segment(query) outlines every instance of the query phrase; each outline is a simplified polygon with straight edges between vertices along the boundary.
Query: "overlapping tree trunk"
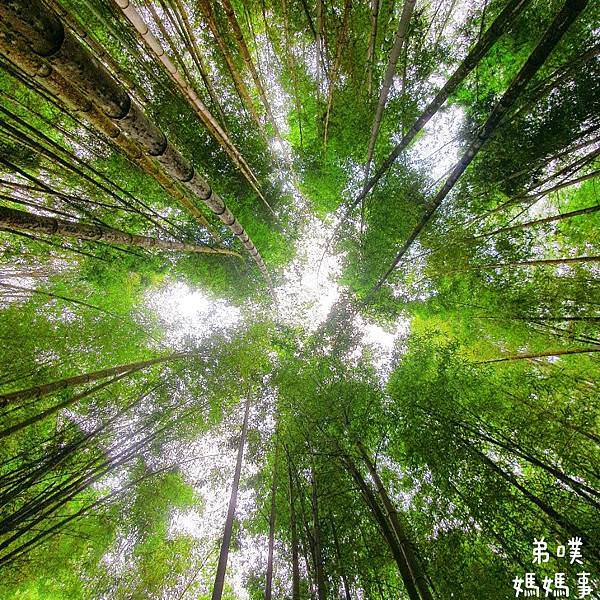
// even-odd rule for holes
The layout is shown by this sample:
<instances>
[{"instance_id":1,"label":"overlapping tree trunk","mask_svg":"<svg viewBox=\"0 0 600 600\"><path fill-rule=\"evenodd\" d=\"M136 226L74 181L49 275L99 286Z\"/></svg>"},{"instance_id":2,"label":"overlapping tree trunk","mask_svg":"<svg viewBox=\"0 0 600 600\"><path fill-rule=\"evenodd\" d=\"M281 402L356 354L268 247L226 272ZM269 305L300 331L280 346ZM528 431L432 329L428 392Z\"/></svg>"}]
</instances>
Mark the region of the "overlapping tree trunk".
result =
<instances>
[{"instance_id":1,"label":"overlapping tree trunk","mask_svg":"<svg viewBox=\"0 0 600 600\"><path fill-rule=\"evenodd\" d=\"M88 224L35 214L0 206L0 228L7 228L85 240L102 241L109 244L135 246L151 249L172 250L195 253L228 255L240 257L237 252L223 248L215 248L174 241L168 241L150 237L133 234L104 226Z\"/></svg>"},{"instance_id":2,"label":"overlapping tree trunk","mask_svg":"<svg viewBox=\"0 0 600 600\"><path fill-rule=\"evenodd\" d=\"M131 3L127 0L115 0L125 16L133 26L150 52L163 66L171 79L182 93L191 107L212 135L226 152L265 204L265 198L259 188L257 179L239 151L199 97L195 91L182 76L166 54L160 43L150 31L147 25Z\"/></svg>"},{"instance_id":3,"label":"overlapping tree trunk","mask_svg":"<svg viewBox=\"0 0 600 600\"><path fill-rule=\"evenodd\" d=\"M222 0L222 4L230 24L241 55L247 68L250 73L263 104L268 118L277 136L281 137L278 127L272 112L271 106L262 83L251 56L235 13L234 9L229 0Z\"/></svg>"},{"instance_id":4,"label":"overlapping tree trunk","mask_svg":"<svg viewBox=\"0 0 600 600\"><path fill-rule=\"evenodd\" d=\"M350 210L359 204L373 188L402 152L446 101L505 31L509 25L527 4L529 0L510 0L502 11L471 50L467 56L440 90L396 146L371 179L367 181L362 191L352 203L349 208Z\"/></svg>"},{"instance_id":5,"label":"overlapping tree trunk","mask_svg":"<svg viewBox=\"0 0 600 600\"><path fill-rule=\"evenodd\" d=\"M433 600L433 596L429 586L428 578L424 570L422 561L419 556L410 537L395 508L380 477L372 460L363 444L358 440L357 446L365 464L374 483L392 528L398 540L417 588L423 600Z\"/></svg>"},{"instance_id":6,"label":"overlapping tree trunk","mask_svg":"<svg viewBox=\"0 0 600 600\"><path fill-rule=\"evenodd\" d=\"M165 356L112 367L65 378L44 384L37 385L32 387L7 393L0 396L0 407L5 406L10 403L32 399L39 399L54 392L68 388L73 386L96 381L124 373L135 369L137 370L158 364L182 358L188 358L198 352L180 352Z\"/></svg>"},{"instance_id":7,"label":"overlapping tree trunk","mask_svg":"<svg viewBox=\"0 0 600 600\"><path fill-rule=\"evenodd\" d=\"M299 559L298 539L296 518L294 486L292 471L293 467L290 460L287 446L286 448L287 466L288 472L290 523L292 562L292 600L300 600L300 582Z\"/></svg>"},{"instance_id":8,"label":"overlapping tree trunk","mask_svg":"<svg viewBox=\"0 0 600 600\"><path fill-rule=\"evenodd\" d=\"M200 176L192 165L170 144L165 136L115 80L63 26L56 14L42 5L38 0L14 0L0 5L4 28L0 34L5 42L3 50L8 47L9 58L16 56L18 62L39 67L39 59L43 59L40 69L33 72L43 81L56 70L66 81L71 82L113 123L116 131L112 137L118 137L119 130L141 147L146 155L153 158L163 167L167 174L200 198L221 221L237 236L256 262L266 280L270 283L270 276L262 258L248 235L222 200ZM16 38L8 33L8 27L17 32L27 40L30 56L23 56L18 52L11 52Z\"/></svg>"},{"instance_id":9,"label":"overlapping tree trunk","mask_svg":"<svg viewBox=\"0 0 600 600\"><path fill-rule=\"evenodd\" d=\"M232 487L221 546L220 552L212 595L212 600L221 600L224 586L229 550L233 528L233 523L235 515L240 478L247 433L250 403L250 396L248 396L245 405L244 419L238 449L236 465L233 478Z\"/></svg>"},{"instance_id":10,"label":"overlapping tree trunk","mask_svg":"<svg viewBox=\"0 0 600 600\"><path fill-rule=\"evenodd\" d=\"M367 88L369 96L371 95L372 91L374 62L375 58L375 48L377 36L377 27L379 11L379 0L371 0L371 5L370 15L371 25L369 39L367 58Z\"/></svg>"},{"instance_id":11,"label":"overlapping tree trunk","mask_svg":"<svg viewBox=\"0 0 600 600\"><path fill-rule=\"evenodd\" d=\"M271 496L271 502L269 520L269 532L268 553L265 592L264 596L265 600L271 600L272 596L272 590L274 550L276 515L276 503L277 481L278 446L276 441L275 448L272 479Z\"/></svg>"},{"instance_id":12,"label":"overlapping tree trunk","mask_svg":"<svg viewBox=\"0 0 600 600\"><path fill-rule=\"evenodd\" d=\"M395 73L397 61L404 46L406 38L408 26L415 6L416 0L405 0L403 8L395 38L394 44L390 53L386 70L382 84L377 105L368 146L367 161L365 172L365 186L367 185L375 146L383 115Z\"/></svg>"},{"instance_id":13,"label":"overlapping tree trunk","mask_svg":"<svg viewBox=\"0 0 600 600\"><path fill-rule=\"evenodd\" d=\"M332 70L329 79L327 105L324 123L324 148L327 149L328 134L330 115L332 109L334 89L337 81L340 69L342 56L342 52L344 48L348 31L350 11L353 0L345 0L344 5L344 9L342 21L342 26L337 41L336 56Z\"/></svg>"},{"instance_id":14,"label":"overlapping tree trunk","mask_svg":"<svg viewBox=\"0 0 600 600\"><path fill-rule=\"evenodd\" d=\"M212 4L209 0L199 0L199 6L206 22L226 63L233 80L236 90L243 104L258 127L262 131L262 125L252 99L245 83L234 62L226 42L221 33L218 27Z\"/></svg>"},{"instance_id":15,"label":"overlapping tree trunk","mask_svg":"<svg viewBox=\"0 0 600 600\"><path fill-rule=\"evenodd\" d=\"M487 140L492 136L504 117L509 111L526 86L537 72L568 29L588 3L588 0L567 0L548 28L535 48L500 100L492 110L485 123L471 142L442 187L428 205L427 209L411 232L390 266L367 295L367 299L382 286L389 276L394 270L413 243Z\"/></svg>"}]
</instances>

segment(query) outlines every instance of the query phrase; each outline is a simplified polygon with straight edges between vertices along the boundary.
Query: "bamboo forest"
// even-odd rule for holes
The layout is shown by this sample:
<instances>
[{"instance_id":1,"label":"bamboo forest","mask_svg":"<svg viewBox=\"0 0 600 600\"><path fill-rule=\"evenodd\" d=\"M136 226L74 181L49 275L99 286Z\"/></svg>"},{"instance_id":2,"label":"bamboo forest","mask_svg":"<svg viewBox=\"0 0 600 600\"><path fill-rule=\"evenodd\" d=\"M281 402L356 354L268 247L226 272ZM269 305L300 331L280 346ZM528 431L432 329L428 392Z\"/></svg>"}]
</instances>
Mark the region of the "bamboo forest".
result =
<instances>
[{"instance_id":1,"label":"bamboo forest","mask_svg":"<svg viewBox=\"0 0 600 600\"><path fill-rule=\"evenodd\" d=\"M592 0L0 0L0 600L506 600L513 598L600 598L600 2Z\"/></svg>"}]
</instances>

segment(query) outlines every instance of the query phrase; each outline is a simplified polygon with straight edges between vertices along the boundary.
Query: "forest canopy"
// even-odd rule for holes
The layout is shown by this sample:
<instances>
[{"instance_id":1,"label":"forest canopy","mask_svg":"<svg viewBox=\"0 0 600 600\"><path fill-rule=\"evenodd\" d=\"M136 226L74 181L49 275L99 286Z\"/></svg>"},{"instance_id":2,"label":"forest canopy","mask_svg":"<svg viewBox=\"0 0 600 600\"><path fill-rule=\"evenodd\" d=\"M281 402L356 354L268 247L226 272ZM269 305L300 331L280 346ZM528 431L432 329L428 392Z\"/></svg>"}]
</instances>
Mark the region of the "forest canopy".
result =
<instances>
[{"instance_id":1,"label":"forest canopy","mask_svg":"<svg viewBox=\"0 0 600 600\"><path fill-rule=\"evenodd\" d=\"M0 0L0 599L329 600L497 600L522 597L600 598L600 195L600 3L584 0Z\"/></svg>"}]
</instances>

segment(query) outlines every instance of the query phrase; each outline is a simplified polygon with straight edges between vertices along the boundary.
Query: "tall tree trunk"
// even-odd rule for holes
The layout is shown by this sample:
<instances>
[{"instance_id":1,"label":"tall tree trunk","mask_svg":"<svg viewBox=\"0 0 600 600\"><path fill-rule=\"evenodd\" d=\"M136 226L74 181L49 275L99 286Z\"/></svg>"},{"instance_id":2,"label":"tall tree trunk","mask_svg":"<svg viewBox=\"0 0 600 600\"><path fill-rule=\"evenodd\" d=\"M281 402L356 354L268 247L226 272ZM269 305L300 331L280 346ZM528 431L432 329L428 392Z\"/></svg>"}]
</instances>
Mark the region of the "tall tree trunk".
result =
<instances>
[{"instance_id":1,"label":"tall tree trunk","mask_svg":"<svg viewBox=\"0 0 600 600\"><path fill-rule=\"evenodd\" d=\"M300 578L299 563L298 540L295 504L295 497L292 470L292 465L289 458L289 452L286 446L287 465L288 469L289 487L290 522L291 547L292 557L292 600L300 600Z\"/></svg>"},{"instance_id":2,"label":"tall tree trunk","mask_svg":"<svg viewBox=\"0 0 600 600\"><path fill-rule=\"evenodd\" d=\"M314 466L311 470L311 503L313 526L313 532L316 578L318 600L326 600L327 596L321 540L321 532L319 515L318 492Z\"/></svg>"},{"instance_id":3,"label":"tall tree trunk","mask_svg":"<svg viewBox=\"0 0 600 600\"><path fill-rule=\"evenodd\" d=\"M398 539L394 532L388 519L384 513L372 490L353 461L348 455L344 454L341 459L343 464L358 486L365 502L382 533L398 567L399 572L410 600L421 600L410 569L405 556L399 544Z\"/></svg>"},{"instance_id":4,"label":"tall tree trunk","mask_svg":"<svg viewBox=\"0 0 600 600\"><path fill-rule=\"evenodd\" d=\"M528 490L525 486L519 483L514 475L505 471L493 461L484 453L474 447L470 447L470 451L479 457L486 466L488 466L491 470L518 490L530 501L534 504L554 522L571 535L575 535L586 538L585 533L569 521L548 504Z\"/></svg>"},{"instance_id":5,"label":"tall tree trunk","mask_svg":"<svg viewBox=\"0 0 600 600\"><path fill-rule=\"evenodd\" d=\"M170 144L165 136L146 116L142 110L113 78L63 26L56 14L42 5L39 0L16 0L10 4L0 3L0 13L5 27L10 27L26 39L32 55L28 56L14 50L15 38L5 30L0 32L0 38L4 39L1 50L8 53L8 59L14 58L35 73L42 81L50 76L55 69L65 80L76 82L77 87L93 101L109 120L118 124L114 138L117 137L120 129L140 146L146 154L160 163L169 176L183 185L200 198L221 221L237 236L256 262L266 280L270 283L270 277L263 260L246 232L219 196L215 194L210 185L202 179L192 165ZM39 71L40 58L46 67Z\"/></svg>"},{"instance_id":6,"label":"tall tree trunk","mask_svg":"<svg viewBox=\"0 0 600 600\"><path fill-rule=\"evenodd\" d=\"M514 104L524 88L544 63L546 59L581 12L587 5L589 0L567 0L564 5L542 37L540 41L491 113L482 127L452 171L445 183L435 196L401 248L389 268L368 293L368 297L381 288L384 283L397 266L420 233L430 220L448 194L487 140L491 137L503 118Z\"/></svg>"},{"instance_id":7,"label":"tall tree trunk","mask_svg":"<svg viewBox=\"0 0 600 600\"><path fill-rule=\"evenodd\" d=\"M191 107L212 135L226 152L254 190L264 203L271 209L259 188L258 180L235 145L204 104L190 84L184 79L165 53L160 43L152 34L139 14L128 0L118 0L117 2L123 13L133 26L150 52L164 67L172 80L181 91Z\"/></svg>"},{"instance_id":8,"label":"tall tree trunk","mask_svg":"<svg viewBox=\"0 0 600 600\"><path fill-rule=\"evenodd\" d=\"M281 0L284 23L284 34L285 54L287 67L291 74L295 106L298 117L298 123L300 142L300 147L303 148L303 138L302 121L303 117L302 108L299 98L298 84L295 61L293 55L290 51L289 47L290 43L289 36L289 24L287 0Z\"/></svg>"},{"instance_id":9,"label":"tall tree trunk","mask_svg":"<svg viewBox=\"0 0 600 600\"><path fill-rule=\"evenodd\" d=\"M433 596L429 587L428 578L423 568L423 564L403 523L401 523L400 518L372 461L364 446L359 440L357 446L365 464L374 482L380 498L392 527L396 535L417 588L423 600L433 600Z\"/></svg>"},{"instance_id":10,"label":"tall tree trunk","mask_svg":"<svg viewBox=\"0 0 600 600\"><path fill-rule=\"evenodd\" d=\"M402 152L435 114L475 67L506 30L510 23L525 6L529 0L510 0L498 16L471 50L463 61L403 137L377 171L364 187L362 191L349 207L348 212L359 204L373 188Z\"/></svg>"},{"instance_id":11,"label":"tall tree trunk","mask_svg":"<svg viewBox=\"0 0 600 600\"><path fill-rule=\"evenodd\" d=\"M262 131L262 125L252 99L241 75L238 70L232 57L226 42L221 33L218 27L212 4L209 0L199 0L198 4L201 10L205 20L216 42L220 52L224 59L233 81L234 85L243 105L248 111L250 115L258 127Z\"/></svg>"},{"instance_id":12,"label":"tall tree trunk","mask_svg":"<svg viewBox=\"0 0 600 600\"><path fill-rule=\"evenodd\" d=\"M80 400L93 394L130 375L144 368L143 366L132 369L121 374L117 375L110 380L102 383L90 389L75 395L68 399L25 420L0 431L0 439L7 437L58 412L63 409L76 403Z\"/></svg>"},{"instance_id":13,"label":"tall tree trunk","mask_svg":"<svg viewBox=\"0 0 600 600\"><path fill-rule=\"evenodd\" d=\"M367 87L368 95L371 96L373 87L373 73L375 58L375 51L377 35L377 29L379 9L380 4L379 0L371 0L370 5L370 20L371 24L369 36L369 40L367 56Z\"/></svg>"},{"instance_id":14,"label":"tall tree trunk","mask_svg":"<svg viewBox=\"0 0 600 600\"><path fill-rule=\"evenodd\" d=\"M341 64L342 53L345 43L348 30L350 10L352 4L352 0L345 0L344 5L344 9L341 29L337 41L336 56L329 80L327 106L324 124L324 149L326 150L327 146L329 122L333 103L333 98L334 90L338 77Z\"/></svg>"},{"instance_id":15,"label":"tall tree trunk","mask_svg":"<svg viewBox=\"0 0 600 600\"><path fill-rule=\"evenodd\" d=\"M176 8L173 12L176 18L181 20L183 30L186 34L188 40L192 51L192 56L212 103L216 107L221 119L221 124L224 132L228 134L226 123L226 117L217 94L212 84L209 74L206 62L197 44L193 29L189 20L187 11L180 0L174 0L174 4ZM249 175L257 183L255 176L248 167Z\"/></svg>"},{"instance_id":16,"label":"tall tree trunk","mask_svg":"<svg viewBox=\"0 0 600 600\"><path fill-rule=\"evenodd\" d=\"M489 359L484 361L480 361L475 364L485 364L509 361L540 358L545 357L556 357L564 355L600 352L600 346L591 346L593 347L569 349L558 349L535 353L520 353L512 355L509 355L494 359Z\"/></svg>"},{"instance_id":17,"label":"tall tree trunk","mask_svg":"<svg viewBox=\"0 0 600 600\"><path fill-rule=\"evenodd\" d=\"M162 357L120 365L96 371L65 378L48 383L35 386L28 388L7 393L0 396L0 407L18 401L33 399L39 399L54 392L74 386L95 381L128 372L134 369L139 370L154 365L182 358L194 356L198 352L179 352Z\"/></svg>"},{"instance_id":18,"label":"tall tree trunk","mask_svg":"<svg viewBox=\"0 0 600 600\"><path fill-rule=\"evenodd\" d=\"M344 591L345 600L351 600L350 588L342 559L338 533L336 525L334 519L330 514L330 523L332 528L332 532L336 555L338 566L340 573L341 578Z\"/></svg>"},{"instance_id":19,"label":"tall tree trunk","mask_svg":"<svg viewBox=\"0 0 600 600\"><path fill-rule=\"evenodd\" d=\"M80 113L82 117L120 149L130 160L155 179L168 195L178 200L199 223L219 239L217 234L200 211L175 185L163 166L158 166L149 156L145 155L140 145L123 135L119 127L90 101L88 97L48 65L35 56L19 36L0 30L0 51L8 57L24 71L41 79L43 83L43 90L66 104L68 108ZM30 80L24 80L25 85L31 85ZM59 109L65 110L59 103ZM41 91L36 87L36 91Z\"/></svg>"},{"instance_id":20,"label":"tall tree trunk","mask_svg":"<svg viewBox=\"0 0 600 600\"><path fill-rule=\"evenodd\" d=\"M237 502L237 498L247 432L250 403L250 395L246 400L244 417L238 450L237 460L232 485L232 489L228 509L218 563L212 595L212 600L221 600L223 591L230 544Z\"/></svg>"},{"instance_id":21,"label":"tall tree trunk","mask_svg":"<svg viewBox=\"0 0 600 600\"><path fill-rule=\"evenodd\" d=\"M416 0L405 0L395 37L394 44L389 55L388 62L381 88L373 122L368 147L367 160L365 170L365 175L364 188L368 185L371 164L373 157L374 150L383 115L383 112L386 105L396 69L397 62L405 42L408 26L415 6Z\"/></svg>"},{"instance_id":22,"label":"tall tree trunk","mask_svg":"<svg viewBox=\"0 0 600 600\"><path fill-rule=\"evenodd\" d=\"M597 205L548 217L510 226L504 227L475 236L472 238L475 239L486 238L500 233L533 227L562 220L571 218L582 215L589 214L600 211L600 204Z\"/></svg>"},{"instance_id":23,"label":"tall tree trunk","mask_svg":"<svg viewBox=\"0 0 600 600\"><path fill-rule=\"evenodd\" d=\"M264 596L265 600L271 600L272 596L273 563L275 530L276 518L276 502L277 480L278 448L277 442L275 442L275 451L273 467L273 475L271 491L271 503L269 521L269 529L268 556L266 578L265 592Z\"/></svg>"},{"instance_id":24,"label":"tall tree trunk","mask_svg":"<svg viewBox=\"0 0 600 600\"><path fill-rule=\"evenodd\" d=\"M88 224L35 214L0 206L0 227L79 239L84 240L103 241L109 244L122 245L165 250L173 250L196 253L228 255L240 257L239 253L223 248L217 248L173 241L168 241L129 233L103 226Z\"/></svg>"},{"instance_id":25,"label":"tall tree trunk","mask_svg":"<svg viewBox=\"0 0 600 600\"><path fill-rule=\"evenodd\" d=\"M105 310L97 306L72 298L58 294L48 292L34 288L30 288L2 282L0 282L0 287L27 293L28 294L35 294L54 299L58 299L101 312L119 319L121 320L122 316Z\"/></svg>"},{"instance_id":26,"label":"tall tree trunk","mask_svg":"<svg viewBox=\"0 0 600 600\"><path fill-rule=\"evenodd\" d=\"M276 121L273 115L272 110L263 85L253 61L246 43L240 26L235 14L235 12L230 0L221 0L225 12L237 42L240 53L253 80L263 104L265 111L277 137L281 137Z\"/></svg>"},{"instance_id":27,"label":"tall tree trunk","mask_svg":"<svg viewBox=\"0 0 600 600\"><path fill-rule=\"evenodd\" d=\"M323 23L323 0L316 0L316 45L315 43L316 51L316 85L317 89L316 91L317 105L320 101L321 85L323 76L322 67L324 64L322 58L323 54L322 49Z\"/></svg>"}]
</instances>

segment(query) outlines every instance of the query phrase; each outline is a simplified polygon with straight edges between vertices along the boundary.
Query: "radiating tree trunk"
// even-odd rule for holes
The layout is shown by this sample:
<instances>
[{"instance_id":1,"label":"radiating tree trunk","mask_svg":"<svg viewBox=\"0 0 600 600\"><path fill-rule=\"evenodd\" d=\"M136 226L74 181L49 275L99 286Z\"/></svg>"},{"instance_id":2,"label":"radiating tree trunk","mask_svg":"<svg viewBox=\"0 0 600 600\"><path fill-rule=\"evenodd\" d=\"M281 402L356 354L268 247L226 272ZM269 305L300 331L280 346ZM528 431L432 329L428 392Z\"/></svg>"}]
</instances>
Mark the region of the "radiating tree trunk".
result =
<instances>
[{"instance_id":1,"label":"radiating tree trunk","mask_svg":"<svg viewBox=\"0 0 600 600\"><path fill-rule=\"evenodd\" d=\"M5 283L4 281L0 282L0 287L17 291L25 292L27 294L32 294L41 295L53 299L58 299L101 312L117 318L121 318L121 316L91 304L72 298L66 296L32 288Z\"/></svg>"},{"instance_id":2,"label":"radiating tree trunk","mask_svg":"<svg viewBox=\"0 0 600 600\"><path fill-rule=\"evenodd\" d=\"M327 596L321 540L321 535L318 498L318 491L314 468L311 468L311 503L313 526L313 534L314 546L316 579L318 600L326 600Z\"/></svg>"},{"instance_id":3,"label":"radiating tree trunk","mask_svg":"<svg viewBox=\"0 0 600 600\"><path fill-rule=\"evenodd\" d=\"M221 0L225 12L237 42L240 53L253 80L262 102L269 120L274 130L277 137L281 137L276 121L273 115L272 110L263 85L261 81L247 46L233 7L230 0Z\"/></svg>"},{"instance_id":4,"label":"radiating tree trunk","mask_svg":"<svg viewBox=\"0 0 600 600\"><path fill-rule=\"evenodd\" d=\"M334 519L330 516L330 523L332 528L332 532L334 544L338 566L340 573L341 578L344 591L345 600L351 600L350 588L344 567L343 561L342 560L341 551L337 529Z\"/></svg>"},{"instance_id":5,"label":"radiating tree trunk","mask_svg":"<svg viewBox=\"0 0 600 600\"><path fill-rule=\"evenodd\" d=\"M297 78L295 61L293 55L290 51L289 47L290 43L289 36L289 20L288 15L287 0L281 0L284 25L284 38L286 65L291 74L295 106L298 117L298 122L300 142L300 147L303 148L303 136L302 121L303 117L302 108L299 98L298 83Z\"/></svg>"},{"instance_id":6,"label":"radiating tree trunk","mask_svg":"<svg viewBox=\"0 0 600 600\"><path fill-rule=\"evenodd\" d=\"M180 0L173 0L174 4L172 12L179 23L189 47L190 53L210 98L213 104L217 110L221 119L221 126L224 132L228 135L226 124L226 117L217 94L211 81L209 74L209 68L196 41L192 26L189 20L187 11ZM254 180L256 179L250 170L248 174ZM164 8L169 8L168 4L164 3Z\"/></svg>"},{"instance_id":7,"label":"radiating tree trunk","mask_svg":"<svg viewBox=\"0 0 600 600\"><path fill-rule=\"evenodd\" d=\"M199 0L198 4L201 10L205 20L216 42L220 52L224 59L233 81L234 85L243 105L248 111L250 115L258 127L262 132L262 125L252 99L241 75L238 70L232 57L226 42L221 33L218 27L212 4L209 0Z\"/></svg>"},{"instance_id":8,"label":"radiating tree trunk","mask_svg":"<svg viewBox=\"0 0 600 600\"><path fill-rule=\"evenodd\" d=\"M48 383L35 386L28 388L7 393L0 396L0 407L5 406L10 403L36 398L37 399L60 390L77 385L91 382L128 372L134 369L139 370L150 366L183 358L187 358L196 355L198 352L180 352L152 359L125 364L87 373L65 378Z\"/></svg>"},{"instance_id":9,"label":"radiating tree trunk","mask_svg":"<svg viewBox=\"0 0 600 600\"><path fill-rule=\"evenodd\" d=\"M469 225L498 212L515 205L529 203L528 209L538 201L543 198L552 193L571 186L576 185L588 180L593 179L599 175L600 171L596 170L579 177L566 180L538 192L529 194L519 195L508 200L502 204L473 219L467 223ZM590 154L589 159L593 160L596 156L600 155L600 148ZM542 182L538 185L542 185L560 174L561 172L554 174L545 181ZM588 160L587 156L582 160Z\"/></svg>"},{"instance_id":10,"label":"radiating tree trunk","mask_svg":"<svg viewBox=\"0 0 600 600\"><path fill-rule=\"evenodd\" d=\"M117 375L110 380L102 383L90 389L75 395L68 399L27 419L0 431L0 439L7 437L48 417L76 403L82 399L91 395L132 374L144 368L145 367L141 366Z\"/></svg>"},{"instance_id":11,"label":"radiating tree trunk","mask_svg":"<svg viewBox=\"0 0 600 600\"><path fill-rule=\"evenodd\" d=\"M365 502L382 533L398 567L399 572L410 600L422 600L417 590L412 573L410 569L405 556L401 548L397 537L392 529L391 524L384 513L371 488L364 478L351 458L347 455L343 455L341 460L349 473L357 484Z\"/></svg>"},{"instance_id":12,"label":"radiating tree trunk","mask_svg":"<svg viewBox=\"0 0 600 600\"><path fill-rule=\"evenodd\" d=\"M530 501L534 504L554 522L571 535L575 535L586 538L585 533L568 520L551 506L530 491L523 485L518 482L515 475L507 472L499 466L484 453L471 446L471 451L479 457L485 465L489 467L491 470L518 490Z\"/></svg>"},{"instance_id":13,"label":"radiating tree trunk","mask_svg":"<svg viewBox=\"0 0 600 600\"><path fill-rule=\"evenodd\" d=\"M341 64L342 52L344 48L348 31L350 10L352 4L352 0L345 0L344 5L344 9L341 29L337 41L336 56L332 70L329 79L327 106L324 124L324 149L326 150L327 146L329 122L333 103L333 98L334 90L338 77Z\"/></svg>"},{"instance_id":14,"label":"radiating tree trunk","mask_svg":"<svg viewBox=\"0 0 600 600\"><path fill-rule=\"evenodd\" d=\"M168 141L164 135L146 116L141 109L112 77L63 26L56 14L46 8L37 0L16 0L9 5L0 3L0 14L6 27L10 27L25 38L32 52L29 56L14 51L14 40L6 30L0 32L0 36L4 41L1 50L8 53L8 59L14 58L26 67L27 72L34 72L43 82L56 70L65 80L75 82L78 88L91 99L109 120L118 123L114 137L118 137L120 129L140 146L146 154L161 164L170 177L182 184L199 197L222 222L237 236L256 262L266 280L270 283L270 277L263 260L247 234L223 201L199 175L194 168ZM44 57L49 57L44 63L46 69L38 70L39 60Z\"/></svg>"},{"instance_id":15,"label":"radiating tree trunk","mask_svg":"<svg viewBox=\"0 0 600 600\"><path fill-rule=\"evenodd\" d=\"M567 0L545 33L500 100L495 106L477 135L472 141L442 187L435 196L401 248L393 262L384 274L373 287L368 296L379 290L389 276L400 262L412 244L430 220L441 204L487 140L491 137L502 120L528 83L534 76L565 33L588 3L588 0Z\"/></svg>"},{"instance_id":16,"label":"radiating tree trunk","mask_svg":"<svg viewBox=\"0 0 600 600\"><path fill-rule=\"evenodd\" d=\"M274 551L275 524L276 522L276 502L277 480L278 446L276 441L275 446L275 451L273 467L273 477L271 491L271 503L269 521L269 530L268 553L265 592L264 596L265 600L271 600L272 596L273 563Z\"/></svg>"},{"instance_id":17,"label":"radiating tree trunk","mask_svg":"<svg viewBox=\"0 0 600 600\"><path fill-rule=\"evenodd\" d=\"M529 0L510 0L502 11L476 44L470 51L467 56L421 114L374 175L367 183L361 193L352 203L348 209L351 209L358 205L395 161L402 152L435 114L468 75L477 65L483 57L506 30L509 24L525 6Z\"/></svg>"},{"instance_id":18,"label":"radiating tree trunk","mask_svg":"<svg viewBox=\"0 0 600 600\"><path fill-rule=\"evenodd\" d=\"M212 595L212 600L221 600L223 591L230 544L237 502L237 498L243 460L244 448L246 441L250 403L250 396L248 396L245 405L245 410L244 417L238 450L236 465L233 479L230 499L226 519L221 547L215 579Z\"/></svg>"},{"instance_id":19,"label":"radiating tree trunk","mask_svg":"<svg viewBox=\"0 0 600 600\"><path fill-rule=\"evenodd\" d=\"M85 240L103 241L109 244L116 244L162 250L175 250L183 252L240 256L237 252L223 248L215 248L193 244L165 240L127 233L122 231L106 227L39 215L0 206L0 227L12 228L20 230Z\"/></svg>"},{"instance_id":20,"label":"radiating tree trunk","mask_svg":"<svg viewBox=\"0 0 600 600\"><path fill-rule=\"evenodd\" d=\"M569 349L558 349L535 353L520 353L499 358L480 361L476 364L485 364L509 361L540 358L547 357L558 357L558 356L575 354L600 352L600 346L592 346L592 347Z\"/></svg>"},{"instance_id":21,"label":"radiating tree trunk","mask_svg":"<svg viewBox=\"0 0 600 600\"><path fill-rule=\"evenodd\" d=\"M316 64L316 85L317 89L316 91L317 105L320 101L321 85L323 75L322 70L323 62L322 58L323 54L322 49L323 23L323 0L316 0L316 58L315 56Z\"/></svg>"},{"instance_id":22,"label":"radiating tree trunk","mask_svg":"<svg viewBox=\"0 0 600 600\"><path fill-rule=\"evenodd\" d=\"M151 175L168 194L178 200L193 216L197 221L219 240L218 236L199 210L174 184L163 168L156 165L154 161L144 154L140 146L124 136L119 128L102 112L95 107L86 96L54 70L50 68L31 53L30 48L25 46L21 39L5 32L0 31L0 51L8 57L27 73L43 78L44 90L63 101L69 109L79 112L95 129L99 131L120 149L128 158L145 172Z\"/></svg>"},{"instance_id":23,"label":"radiating tree trunk","mask_svg":"<svg viewBox=\"0 0 600 600\"><path fill-rule=\"evenodd\" d=\"M220 145L224 149L258 195L262 201L267 203L258 185L258 180L247 164L240 152L198 96L195 91L185 80L167 56L159 42L152 34L139 14L128 0L121 0L117 2L124 14L134 27L151 53L164 67L172 80L181 91L194 111Z\"/></svg>"},{"instance_id":24,"label":"radiating tree trunk","mask_svg":"<svg viewBox=\"0 0 600 600\"><path fill-rule=\"evenodd\" d=\"M379 0L371 0L370 7L370 18L371 24L367 56L367 89L369 97L372 93L373 85L373 73L375 57L375 49L377 37L377 29L379 9Z\"/></svg>"},{"instance_id":25,"label":"radiating tree trunk","mask_svg":"<svg viewBox=\"0 0 600 600\"><path fill-rule=\"evenodd\" d=\"M474 239L486 238L501 233L533 227L562 220L571 218L582 215L589 214L600 211L600 205L596 205L587 208L571 211L557 215L506 227L501 228L475 236Z\"/></svg>"},{"instance_id":26,"label":"radiating tree trunk","mask_svg":"<svg viewBox=\"0 0 600 600\"><path fill-rule=\"evenodd\" d=\"M422 561L417 552L403 523L401 523L400 518L374 465L363 444L358 440L357 445L359 451L375 485L383 506L397 538L417 588L422 599L425 600L433 600L433 596L429 587L428 578L424 570Z\"/></svg>"},{"instance_id":27,"label":"radiating tree trunk","mask_svg":"<svg viewBox=\"0 0 600 600\"><path fill-rule=\"evenodd\" d=\"M300 578L299 563L298 540L295 505L295 497L292 470L292 465L289 458L289 453L286 446L286 450L289 484L290 525L292 561L292 600L300 600Z\"/></svg>"},{"instance_id":28,"label":"radiating tree trunk","mask_svg":"<svg viewBox=\"0 0 600 600\"><path fill-rule=\"evenodd\" d=\"M365 170L365 174L364 189L367 185L369 180L370 169L374 151L384 111L388 98L390 89L395 75L397 62L401 52L405 43L408 27L414 8L416 0L404 0L403 8L396 33L394 43L389 55L388 62L381 88L373 122L368 146L367 159Z\"/></svg>"}]
</instances>

